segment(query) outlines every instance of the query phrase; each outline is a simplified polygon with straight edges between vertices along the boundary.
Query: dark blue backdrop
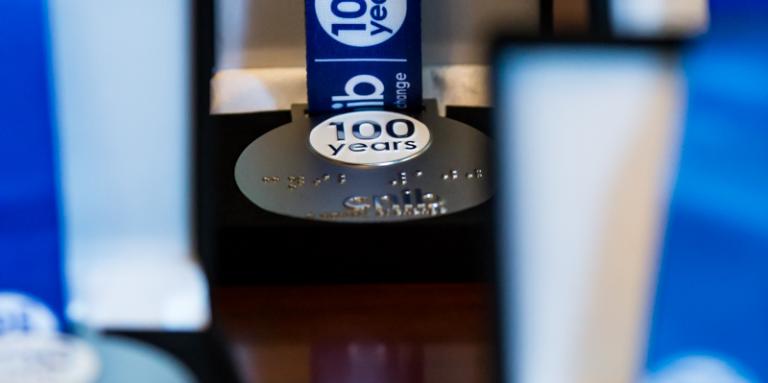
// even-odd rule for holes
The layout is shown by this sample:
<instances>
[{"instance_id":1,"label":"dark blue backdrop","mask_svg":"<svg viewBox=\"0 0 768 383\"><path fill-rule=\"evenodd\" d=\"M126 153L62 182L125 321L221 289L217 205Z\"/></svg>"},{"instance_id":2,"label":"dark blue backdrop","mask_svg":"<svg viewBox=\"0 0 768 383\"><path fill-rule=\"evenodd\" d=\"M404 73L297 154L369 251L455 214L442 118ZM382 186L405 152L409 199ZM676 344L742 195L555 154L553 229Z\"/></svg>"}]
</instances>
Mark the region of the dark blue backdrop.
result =
<instances>
[{"instance_id":1,"label":"dark blue backdrop","mask_svg":"<svg viewBox=\"0 0 768 383\"><path fill-rule=\"evenodd\" d=\"M61 249L58 217L55 144L51 90L51 73L47 10L45 0L1 0L0 5L0 291L19 292L43 301L61 318L63 318L63 301Z\"/></svg>"}]
</instances>

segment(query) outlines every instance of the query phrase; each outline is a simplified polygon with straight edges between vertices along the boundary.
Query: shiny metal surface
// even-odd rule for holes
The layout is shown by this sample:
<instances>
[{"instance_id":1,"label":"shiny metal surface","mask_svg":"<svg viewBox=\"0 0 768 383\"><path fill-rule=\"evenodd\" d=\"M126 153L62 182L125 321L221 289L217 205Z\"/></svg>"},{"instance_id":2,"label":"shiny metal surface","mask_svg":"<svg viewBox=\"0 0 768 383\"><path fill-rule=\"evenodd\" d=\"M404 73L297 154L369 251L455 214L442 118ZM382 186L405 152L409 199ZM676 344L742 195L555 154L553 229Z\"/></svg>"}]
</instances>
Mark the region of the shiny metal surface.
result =
<instances>
[{"instance_id":1,"label":"shiny metal surface","mask_svg":"<svg viewBox=\"0 0 768 383\"><path fill-rule=\"evenodd\" d=\"M325 118L311 119L305 116L301 106L293 107L294 122L268 132L249 145L240 156L235 168L235 179L239 188L247 198L262 209L275 213L299 218L343 222L393 222L429 218L457 212L477 206L490 198L492 193L488 178L489 171L487 159L489 143L484 134L465 124L438 116L433 102L420 116L414 116L429 127L432 137L432 143L425 153L410 160L387 166L368 167L343 165L321 157L310 148L308 139L311 129ZM459 172L485 176L472 178L458 177Z\"/></svg>"}]
</instances>

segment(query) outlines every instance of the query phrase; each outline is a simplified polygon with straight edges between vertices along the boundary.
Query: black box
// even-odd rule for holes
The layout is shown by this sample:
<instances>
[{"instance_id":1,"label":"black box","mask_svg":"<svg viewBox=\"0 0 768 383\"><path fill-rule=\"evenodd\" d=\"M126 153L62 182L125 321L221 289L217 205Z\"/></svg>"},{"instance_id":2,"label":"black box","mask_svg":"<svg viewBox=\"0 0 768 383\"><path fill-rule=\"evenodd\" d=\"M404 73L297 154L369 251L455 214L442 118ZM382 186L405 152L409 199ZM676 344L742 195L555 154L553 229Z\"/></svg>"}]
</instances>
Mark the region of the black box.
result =
<instances>
[{"instance_id":1,"label":"black box","mask_svg":"<svg viewBox=\"0 0 768 383\"><path fill-rule=\"evenodd\" d=\"M429 219L399 223L362 224L358 223L339 223L305 220L278 215L261 209L246 198L235 183L234 174L235 165L242 151L258 137L291 121L290 110L256 113L212 116L213 139L216 143L214 186L213 226L214 234L210 274L216 285L378 283L478 282L487 280L491 255L490 233L491 201L465 211ZM487 108L457 107L448 106L447 117L467 124L487 134L491 118L491 110Z\"/></svg>"}]
</instances>

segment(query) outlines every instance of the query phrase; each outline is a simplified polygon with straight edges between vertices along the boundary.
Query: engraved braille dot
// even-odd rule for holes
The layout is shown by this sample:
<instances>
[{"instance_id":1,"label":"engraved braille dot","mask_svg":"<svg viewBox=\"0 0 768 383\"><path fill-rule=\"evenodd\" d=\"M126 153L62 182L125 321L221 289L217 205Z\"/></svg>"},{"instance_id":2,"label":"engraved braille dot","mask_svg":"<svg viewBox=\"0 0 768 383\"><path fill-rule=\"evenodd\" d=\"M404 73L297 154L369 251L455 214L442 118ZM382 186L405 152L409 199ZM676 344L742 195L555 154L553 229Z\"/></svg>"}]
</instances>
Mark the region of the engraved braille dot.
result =
<instances>
[{"instance_id":1,"label":"engraved braille dot","mask_svg":"<svg viewBox=\"0 0 768 383\"><path fill-rule=\"evenodd\" d=\"M452 173L451 175L451 179L456 180L459 178L458 174L456 173Z\"/></svg>"},{"instance_id":2,"label":"engraved braille dot","mask_svg":"<svg viewBox=\"0 0 768 383\"><path fill-rule=\"evenodd\" d=\"M449 181L450 177L448 174L443 174L442 177L442 179L447 181L448 179Z\"/></svg>"},{"instance_id":3,"label":"engraved braille dot","mask_svg":"<svg viewBox=\"0 0 768 383\"><path fill-rule=\"evenodd\" d=\"M407 185L408 183L408 181L404 179L402 181L401 179L401 184L403 185Z\"/></svg>"},{"instance_id":4,"label":"engraved braille dot","mask_svg":"<svg viewBox=\"0 0 768 383\"><path fill-rule=\"evenodd\" d=\"M323 178L323 181L329 181L331 177L329 174L324 174L322 178Z\"/></svg>"},{"instance_id":5,"label":"engraved braille dot","mask_svg":"<svg viewBox=\"0 0 768 383\"><path fill-rule=\"evenodd\" d=\"M398 186L398 184L399 184L397 180L393 180L392 182L391 180L391 185L394 186Z\"/></svg>"},{"instance_id":6,"label":"engraved braille dot","mask_svg":"<svg viewBox=\"0 0 768 383\"><path fill-rule=\"evenodd\" d=\"M422 177L423 175L423 171L418 171L415 173L417 177Z\"/></svg>"},{"instance_id":7,"label":"engraved braille dot","mask_svg":"<svg viewBox=\"0 0 768 383\"><path fill-rule=\"evenodd\" d=\"M401 178L403 178L407 177L407 173L405 172L401 172L400 175Z\"/></svg>"},{"instance_id":8,"label":"engraved braille dot","mask_svg":"<svg viewBox=\"0 0 768 383\"><path fill-rule=\"evenodd\" d=\"M472 173L467 173L466 176L467 179L472 179L476 176Z\"/></svg>"}]
</instances>

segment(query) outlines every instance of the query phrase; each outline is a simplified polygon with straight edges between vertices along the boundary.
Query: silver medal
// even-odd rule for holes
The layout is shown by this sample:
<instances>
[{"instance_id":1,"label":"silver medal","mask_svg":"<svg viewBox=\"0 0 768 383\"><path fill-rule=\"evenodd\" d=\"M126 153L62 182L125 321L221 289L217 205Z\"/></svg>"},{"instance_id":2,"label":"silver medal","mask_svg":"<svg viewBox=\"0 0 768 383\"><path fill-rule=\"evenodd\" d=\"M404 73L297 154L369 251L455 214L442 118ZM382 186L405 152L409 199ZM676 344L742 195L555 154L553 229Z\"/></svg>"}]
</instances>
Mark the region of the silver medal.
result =
<instances>
[{"instance_id":1,"label":"silver medal","mask_svg":"<svg viewBox=\"0 0 768 383\"><path fill-rule=\"evenodd\" d=\"M293 107L293 122L270 131L251 143L240 156L235 167L235 181L247 198L262 209L278 214L305 219L342 222L392 222L433 218L472 208L488 200L492 195L488 177L488 139L484 134L465 124L439 116L432 101L421 115L415 116L383 111L354 112L323 118L309 118L304 114L305 106Z\"/></svg>"}]
</instances>

